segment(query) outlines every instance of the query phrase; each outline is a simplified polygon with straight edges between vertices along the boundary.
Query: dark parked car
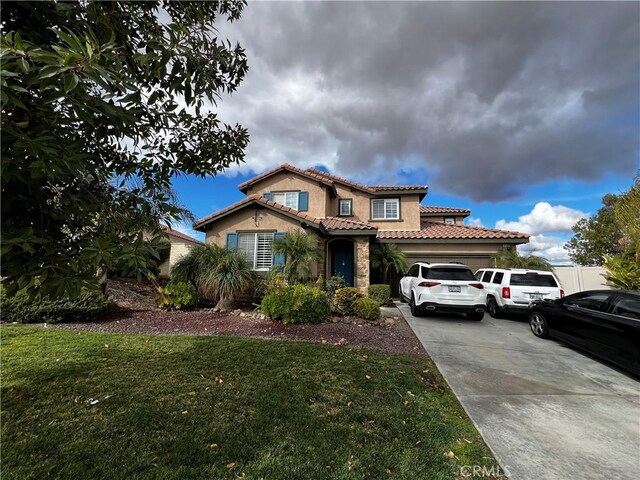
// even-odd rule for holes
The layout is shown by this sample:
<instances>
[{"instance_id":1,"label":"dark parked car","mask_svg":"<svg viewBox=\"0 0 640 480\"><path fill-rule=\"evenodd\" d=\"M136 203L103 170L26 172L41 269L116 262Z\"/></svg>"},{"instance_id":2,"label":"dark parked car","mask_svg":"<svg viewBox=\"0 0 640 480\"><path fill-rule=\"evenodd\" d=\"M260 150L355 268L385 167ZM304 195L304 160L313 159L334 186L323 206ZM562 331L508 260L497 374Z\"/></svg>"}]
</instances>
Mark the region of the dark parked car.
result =
<instances>
[{"instance_id":1,"label":"dark parked car","mask_svg":"<svg viewBox=\"0 0 640 480\"><path fill-rule=\"evenodd\" d=\"M544 338L551 337L560 339L600 357L640 376L640 292L609 290L579 292L561 299L537 301L531 304L529 310L529 321L532 332L538 337Z\"/></svg>"}]
</instances>

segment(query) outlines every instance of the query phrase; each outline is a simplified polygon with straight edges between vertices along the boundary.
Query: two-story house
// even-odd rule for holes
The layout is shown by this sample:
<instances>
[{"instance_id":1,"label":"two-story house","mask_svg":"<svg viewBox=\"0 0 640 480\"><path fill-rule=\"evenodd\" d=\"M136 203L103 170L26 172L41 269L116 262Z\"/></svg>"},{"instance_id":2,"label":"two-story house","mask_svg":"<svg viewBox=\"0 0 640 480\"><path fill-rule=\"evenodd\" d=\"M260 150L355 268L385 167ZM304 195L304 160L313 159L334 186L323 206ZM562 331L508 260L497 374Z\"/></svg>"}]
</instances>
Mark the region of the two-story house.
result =
<instances>
[{"instance_id":1,"label":"two-story house","mask_svg":"<svg viewBox=\"0 0 640 480\"><path fill-rule=\"evenodd\" d=\"M409 261L445 262L454 261L462 262L474 269L492 265L493 258L499 250L528 242L528 234L468 226L462 223L471 211L464 209L420 205L429 190L426 186L363 185L313 168L302 169L286 163L240 184L239 189L247 196L243 200L199 220L194 223L194 228L206 234L206 243L242 250L253 270L266 271L285 261L272 253L272 241L294 229L301 229L319 236L325 258L315 266L315 273L327 277L340 274L352 285L365 289L370 284L371 274L369 253L371 245L377 242L395 244L406 253Z\"/></svg>"}]
</instances>

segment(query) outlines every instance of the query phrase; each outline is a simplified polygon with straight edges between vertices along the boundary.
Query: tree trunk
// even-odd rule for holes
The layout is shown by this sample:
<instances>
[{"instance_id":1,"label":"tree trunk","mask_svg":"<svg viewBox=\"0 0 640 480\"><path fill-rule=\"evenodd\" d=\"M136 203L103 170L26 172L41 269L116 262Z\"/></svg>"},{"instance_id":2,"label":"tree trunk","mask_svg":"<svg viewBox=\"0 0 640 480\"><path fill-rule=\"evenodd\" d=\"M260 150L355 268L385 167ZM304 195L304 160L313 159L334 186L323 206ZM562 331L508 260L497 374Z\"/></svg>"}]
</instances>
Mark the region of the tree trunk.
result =
<instances>
[{"instance_id":1,"label":"tree trunk","mask_svg":"<svg viewBox=\"0 0 640 480\"><path fill-rule=\"evenodd\" d=\"M216 305L213 310L215 312L229 312L233 310L234 304L234 300L232 296L228 297L221 297L217 304Z\"/></svg>"},{"instance_id":2,"label":"tree trunk","mask_svg":"<svg viewBox=\"0 0 640 480\"><path fill-rule=\"evenodd\" d=\"M98 268L97 276L99 277L98 283L102 293L106 298L107 294L107 285L108 281L107 268L103 266L102 266Z\"/></svg>"},{"instance_id":3,"label":"tree trunk","mask_svg":"<svg viewBox=\"0 0 640 480\"><path fill-rule=\"evenodd\" d=\"M387 284L387 282L389 267L387 266L386 265L383 269L383 284Z\"/></svg>"}]
</instances>

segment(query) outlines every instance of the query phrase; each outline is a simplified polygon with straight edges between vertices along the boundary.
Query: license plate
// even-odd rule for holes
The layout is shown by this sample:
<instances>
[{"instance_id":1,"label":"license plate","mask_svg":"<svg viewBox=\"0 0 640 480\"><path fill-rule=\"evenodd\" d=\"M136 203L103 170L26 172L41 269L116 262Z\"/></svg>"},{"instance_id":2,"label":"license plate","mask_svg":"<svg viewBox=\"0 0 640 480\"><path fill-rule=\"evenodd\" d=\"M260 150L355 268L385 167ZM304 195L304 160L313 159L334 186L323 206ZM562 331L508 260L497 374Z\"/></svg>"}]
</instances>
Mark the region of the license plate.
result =
<instances>
[{"instance_id":1,"label":"license plate","mask_svg":"<svg viewBox=\"0 0 640 480\"><path fill-rule=\"evenodd\" d=\"M543 298L542 294L529 294L530 298L530 299L535 300L542 300Z\"/></svg>"},{"instance_id":2,"label":"license plate","mask_svg":"<svg viewBox=\"0 0 640 480\"><path fill-rule=\"evenodd\" d=\"M448 289L449 292L461 292L461 287L459 286L449 286Z\"/></svg>"}]
</instances>

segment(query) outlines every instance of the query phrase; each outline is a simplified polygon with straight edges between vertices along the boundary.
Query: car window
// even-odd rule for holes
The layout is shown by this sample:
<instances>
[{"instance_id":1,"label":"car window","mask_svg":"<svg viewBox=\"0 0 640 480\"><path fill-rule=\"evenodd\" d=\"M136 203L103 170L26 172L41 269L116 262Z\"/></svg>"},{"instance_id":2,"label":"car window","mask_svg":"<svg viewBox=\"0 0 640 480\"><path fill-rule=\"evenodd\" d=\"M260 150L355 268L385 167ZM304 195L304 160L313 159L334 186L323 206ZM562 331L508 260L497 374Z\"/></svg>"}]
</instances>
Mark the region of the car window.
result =
<instances>
[{"instance_id":1,"label":"car window","mask_svg":"<svg viewBox=\"0 0 640 480\"><path fill-rule=\"evenodd\" d=\"M475 275L476 279L480 281L481 281L482 275L484 271L480 270L475 273Z\"/></svg>"},{"instance_id":2,"label":"car window","mask_svg":"<svg viewBox=\"0 0 640 480\"><path fill-rule=\"evenodd\" d=\"M583 308L592 310L601 311L603 306L609 298L611 294L604 292L597 292L593 293L588 293L577 295L567 300L568 305L574 305Z\"/></svg>"},{"instance_id":3,"label":"car window","mask_svg":"<svg viewBox=\"0 0 640 480\"><path fill-rule=\"evenodd\" d=\"M510 283L511 286L529 286L552 287L559 287L555 279L552 275L546 274L531 273L519 274L513 274L512 272Z\"/></svg>"},{"instance_id":4,"label":"car window","mask_svg":"<svg viewBox=\"0 0 640 480\"><path fill-rule=\"evenodd\" d=\"M483 276L481 281L484 282L489 282L493 273L492 271L486 271Z\"/></svg>"},{"instance_id":5,"label":"car window","mask_svg":"<svg viewBox=\"0 0 640 480\"><path fill-rule=\"evenodd\" d=\"M442 280L451 280L474 281L476 279L471 270L467 268L451 267L444 267L430 267L427 272L423 272L423 276L425 279Z\"/></svg>"},{"instance_id":6,"label":"car window","mask_svg":"<svg viewBox=\"0 0 640 480\"><path fill-rule=\"evenodd\" d=\"M620 296L616 301L613 307L612 312L614 314L630 318L636 319L640 319L640 298L628 297L624 296Z\"/></svg>"},{"instance_id":7,"label":"car window","mask_svg":"<svg viewBox=\"0 0 640 480\"><path fill-rule=\"evenodd\" d=\"M496 273L493 278L492 283L495 284L501 284L504 276L504 273L502 272L496 272Z\"/></svg>"},{"instance_id":8,"label":"car window","mask_svg":"<svg viewBox=\"0 0 640 480\"><path fill-rule=\"evenodd\" d=\"M408 273L408 276L414 277L418 277L419 267L421 266L417 265L413 265L410 269Z\"/></svg>"}]
</instances>

